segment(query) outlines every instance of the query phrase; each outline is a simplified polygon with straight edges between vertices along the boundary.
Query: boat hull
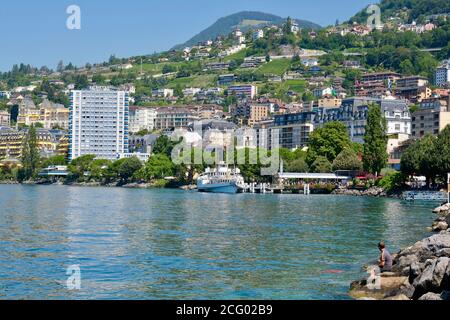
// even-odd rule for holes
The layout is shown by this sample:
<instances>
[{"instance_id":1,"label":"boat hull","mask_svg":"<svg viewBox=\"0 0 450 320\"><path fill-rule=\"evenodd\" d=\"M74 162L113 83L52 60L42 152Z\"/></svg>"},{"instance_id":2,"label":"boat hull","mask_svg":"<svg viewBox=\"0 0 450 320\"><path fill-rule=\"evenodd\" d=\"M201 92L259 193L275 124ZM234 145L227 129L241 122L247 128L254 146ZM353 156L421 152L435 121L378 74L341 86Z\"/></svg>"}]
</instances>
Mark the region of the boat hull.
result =
<instances>
[{"instance_id":1,"label":"boat hull","mask_svg":"<svg viewBox=\"0 0 450 320\"><path fill-rule=\"evenodd\" d=\"M236 184L212 184L208 185L199 185L198 187L198 192L217 193L234 194L238 193L239 189Z\"/></svg>"}]
</instances>

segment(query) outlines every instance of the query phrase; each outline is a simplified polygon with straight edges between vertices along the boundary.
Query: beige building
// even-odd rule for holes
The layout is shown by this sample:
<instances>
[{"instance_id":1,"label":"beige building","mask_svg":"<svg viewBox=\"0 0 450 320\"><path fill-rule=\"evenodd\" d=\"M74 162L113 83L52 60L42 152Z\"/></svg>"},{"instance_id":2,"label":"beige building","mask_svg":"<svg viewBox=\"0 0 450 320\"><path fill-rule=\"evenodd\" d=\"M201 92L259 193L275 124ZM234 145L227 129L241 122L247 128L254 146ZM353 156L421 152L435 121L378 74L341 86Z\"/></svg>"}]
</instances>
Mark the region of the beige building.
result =
<instances>
[{"instance_id":1,"label":"beige building","mask_svg":"<svg viewBox=\"0 0 450 320\"><path fill-rule=\"evenodd\" d=\"M170 130L184 128L188 128L189 124L199 119L195 116L191 110L186 108L180 107L161 107L156 110L155 124L154 129L159 130Z\"/></svg>"},{"instance_id":2,"label":"beige building","mask_svg":"<svg viewBox=\"0 0 450 320\"><path fill-rule=\"evenodd\" d=\"M38 109L31 99L26 98L20 101L19 106L19 112L17 120L17 124L20 126L28 126L35 125L38 123L42 124L45 129L51 129L57 127L68 130L69 124L69 116L70 110L63 105L50 102L46 99L40 104Z\"/></svg>"},{"instance_id":3,"label":"beige building","mask_svg":"<svg viewBox=\"0 0 450 320\"><path fill-rule=\"evenodd\" d=\"M0 110L0 126L9 126L10 124L10 113L8 111L4 110Z\"/></svg>"},{"instance_id":4,"label":"beige building","mask_svg":"<svg viewBox=\"0 0 450 320\"><path fill-rule=\"evenodd\" d=\"M19 104L19 111L17 120L17 124L20 126L30 126L40 122L40 112L38 108L36 106L32 99L26 98L22 100L21 100Z\"/></svg>"},{"instance_id":5,"label":"beige building","mask_svg":"<svg viewBox=\"0 0 450 320\"><path fill-rule=\"evenodd\" d=\"M336 98L332 97L334 98L323 98L318 100L318 107L321 108L337 108L341 106L342 104L342 99Z\"/></svg>"},{"instance_id":6,"label":"beige building","mask_svg":"<svg viewBox=\"0 0 450 320\"><path fill-rule=\"evenodd\" d=\"M401 97L409 100L415 103L431 97L432 91L431 89L427 87L428 83L428 79L424 77L420 76L411 76L405 77L397 80L395 93Z\"/></svg>"},{"instance_id":7,"label":"beige building","mask_svg":"<svg viewBox=\"0 0 450 320\"><path fill-rule=\"evenodd\" d=\"M251 105L249 106L247 123L249 126L252 126L259 122L268 118L269 116L269 106L267 105Z\"/></svg>"},{"instance_id":8,"label":"beige building","mask_svg":"<svg viewBox=\"0 0 450 320\"><path fill-rule=\"evenodd\" d=\"M388 136L387 150L388 156L389 154L388 162L389 166L394 169L400 170L401 157L403 149L403 146L407 143L410 138L411 137L407 134L396 134Z\"/></svg>"},{"instance_id":9,"label":"beige building","mask_svg":"<svg viewBox=\"0 0 450 320\"><path fill-rule=\"evenodd\" d=\"M48 157L56 155L67 155L68 147L68 138L64 131L37 129L36 132L37 143L39 151L42 157ZM22 157L23 142L29 129L23 129L19 131L11 128L0 128L0 158L14 159L18 159Z\"/></svg>"},{"instance_id":10,"label":"beige building","mask_svg":"<svg viewBox=\"0 0 450 320\"><path fill-rule=\"evenodd\" d=\"M59 104L53 103L45 99L40 106L40 118L39 120L43 125L45 129L51 129L57 127L67 130L69 127L69 116L70 110L63 105Z\"/></svg>"},{"instance_id":11,"label":"beige building","mask_svg":"<svg viewBox=\"0 0 450 320\"><path fill-rule=\"evenodd\" d=\"M270 110L270 106L267 104L253 104L245 103L233 107L231 110L232 115L237 118L243 120L237 122L241 125L245 125L252 126L261 121L266 120L269 116Z\"/></svg>"},{"instance_id":12,"label":"beige building","mask_svg":"<svg viewBox=\"0 0 450 320\"><path fill-rule=\"evenodd\" d=\"M412 136L415 138L420 138L427 134L437 135L449 125L450 125L450 99L448 96L446 99L438 98L427 99L422 101L420 105L420 109L415 112L412 117Z\"/></svg>"}]
</instances>

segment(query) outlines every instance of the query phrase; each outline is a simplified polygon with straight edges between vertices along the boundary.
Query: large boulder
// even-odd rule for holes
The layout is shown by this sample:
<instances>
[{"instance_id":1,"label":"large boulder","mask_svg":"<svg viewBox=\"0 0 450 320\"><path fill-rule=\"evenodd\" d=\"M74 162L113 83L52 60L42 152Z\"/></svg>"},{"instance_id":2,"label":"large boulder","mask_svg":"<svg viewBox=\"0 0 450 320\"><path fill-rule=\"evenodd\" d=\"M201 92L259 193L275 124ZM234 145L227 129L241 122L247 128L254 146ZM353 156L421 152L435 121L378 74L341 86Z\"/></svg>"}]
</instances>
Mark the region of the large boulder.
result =
<instances>
[{"instance_id":1,"label":"large boulder","mask_svg":"<svg viewBox=\"0 0 450 320\"><path fill-rule=\"evenodd\" d=\"M447 223L448 222L439 221L441 222L435 222L437 223L433 224L432 229L433 232L439 232L445 230L447 230L449 226Z\"/></svg>"},{"instance_id":2,"label":"large boulder","mask_svg":"<svg viewBox=\"0 0 450 320\"><path fill-rule=\"evenodd\" d=\"M439 293L446 289L448 285L449 268L450 258L446 257L442 257L437 259L429 260L425 263L425 268L423 272L414 280L413 285L415 289L413 297L414 299L418 299L426 293L430 292L435 293Z\"/></svg>"},{"instance_id":3,"label":"large boulder","mask_svg":"<svg viewBox=\"0 0 450 320\"><path fill-rule=\"evenodd\" d=\"M412 284L417 277L420 276L423 271L425 267L425 265L424 263L420 263L416 261L411 264L409 270L409 283Z\"/></svg>"},{"instance_id":4,"label":"large boulder","mask_svg":"<svg viewBox=\"0 0 450 320\"><path fill-rule=\"evenodd\" d=\"M450 204L446 204L441 206L433 210L433 213L442 214L448 214L450 210Z\"/></svg>"},{"instance_id":5,"label":"large boulder","mask_svg":"<svg viewBox=\"0 0 450 320\"><path fill-rule=\"evenodd\" d=\"M395 260L395 266L399 263L401 258L413 255L417 257L419 262L425 262L426 260L435 258L437 252L443 252L440 250L446 249L450 249L450 233L444 230L442 233L434 235L418 242L412 246L407 248L399 253L399 254Z\"/></svg>"},{"instance_id":6,"label":"large boulder","mask_svg":"<svg viewBox=\"0 0 450 320\"><path fill-rule=\"evenodd\" d=\"M409 275L410 271L410 266L414 263L418 262L419 260L417 256L413 254L409 255L400 256L393 267L394 271L402 274L403 275Z\"/></svg>"},{"instance_id":7,"label":"large boulder","mask_svg":"<svg viewBox=\"0 0 450 320\"><path fill-rule=\"evenodd\" d=\"M436 294L436 293L429 292L420 297L418 300L430 301L439 300L443 300L440 294Z\"/></svg>"},{"instance_id":8,"label":"large boulder","mask_svg":"<svg viewBox=\"0 0 450 320\"><path fill-rule=\"evenodd\" d=\"M408 277L391 276L389 277L381 277L381 287L378 289L370 289L367 285L367 280L357 281L351 284L350 292L350 296L355 299L368 298L379 300L395 296L402 294L407 295L408 291L401 289L409 286Z\"/></svg>"}]
</instances>

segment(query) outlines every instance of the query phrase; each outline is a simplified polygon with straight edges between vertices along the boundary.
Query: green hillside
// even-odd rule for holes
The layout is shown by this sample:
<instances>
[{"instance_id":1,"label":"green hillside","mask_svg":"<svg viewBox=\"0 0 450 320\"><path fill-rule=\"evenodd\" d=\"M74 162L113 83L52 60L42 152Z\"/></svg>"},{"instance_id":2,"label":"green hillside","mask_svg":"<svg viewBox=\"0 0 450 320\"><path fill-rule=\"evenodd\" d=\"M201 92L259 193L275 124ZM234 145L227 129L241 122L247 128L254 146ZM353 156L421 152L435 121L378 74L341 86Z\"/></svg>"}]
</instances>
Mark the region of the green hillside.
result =
<instances>
[{"instance_id":1,"label":"green hillside","mask_svg":"<svg viewBox=\"0 0 450 320\"><path fill-rule=\"evenodd\" d=\"M215 23L192 38L183 44L175 46L174 49L178 49L197 44L199 42L214 39L220 35L225 36L232 32L232 31L238 27L243 31L246 31L251 28L262 27L271 24L280 25L285 23L286 19L275 15L260 12L244 11L220 19ZM295 19L301 28L314 29L320 29L322 26L309 21Z\"/></svg>"},{"instance_id":2,"label":"green hillside","mask_svg":"<svg viewBox=\"0 0 450 320\"><path fill-rule=\"evenodd\" d=\"M415 20L420 20L430 15L439 14L450 14L450 0L382 0L379 5L381 10L383 21L387 18L397 16L406 18L407 22L411 22ZM368 16L365 9L364 9L351 18L350 22L366 23Z\"/></svg>"}]
</instances>

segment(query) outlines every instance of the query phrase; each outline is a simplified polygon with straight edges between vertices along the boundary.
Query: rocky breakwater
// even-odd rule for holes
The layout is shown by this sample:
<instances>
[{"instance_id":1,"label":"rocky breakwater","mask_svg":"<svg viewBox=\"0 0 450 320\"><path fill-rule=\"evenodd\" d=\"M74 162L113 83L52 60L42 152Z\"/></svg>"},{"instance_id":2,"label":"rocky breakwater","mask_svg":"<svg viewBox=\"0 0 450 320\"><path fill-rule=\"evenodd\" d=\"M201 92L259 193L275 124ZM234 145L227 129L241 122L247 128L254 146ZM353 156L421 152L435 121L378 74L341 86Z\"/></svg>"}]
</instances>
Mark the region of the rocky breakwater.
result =
<instances>
[{"instance_id":1,"label":"rocky breakwater","mask_svg":"<svg viewBox=\"0 0 450 320\"><path fill-rule=\"evenodd\" d=\"M434 222L431 228L432 231L437 232L443 231L447 230L450 226L450 204L445 204L433 210L434 213L438 215L437 219Z\"/></svg>"},{"instance_id":2,"label":"rocky breakwater","mask_svg":"<svg viewBox=\"0 0 450 320\"><path fill-rule=\"evenodd\" d=\"M448 218L450 214L450 205L445 205L434 210L439 216L433 228L435 230L440 232L428 238L424 239L409 247L399 252L395 257L392 272L381 274L379 284L375 289L365 280L356 281L351 284L350 292L350 296L356 299L395 300L450 300L450 229L448 229ZM442 222L447 224L447 228L442 230L445 226Z\"/></svg>"},{"instance_id":3,"label":"rocky breakwater","mask_svg":"<svg viewBox=\"0 0 450 320\"><path fill-rule=\"evenodd\" d=\"M332 192L332 194L337 195L356 196L360 196L381 197L387 197L388 195L384 189L379 187L374 187L367 189L363 190L355 189L347 189L345 188L341 189L337 189Z\"/></svg>"}]
</instances>

